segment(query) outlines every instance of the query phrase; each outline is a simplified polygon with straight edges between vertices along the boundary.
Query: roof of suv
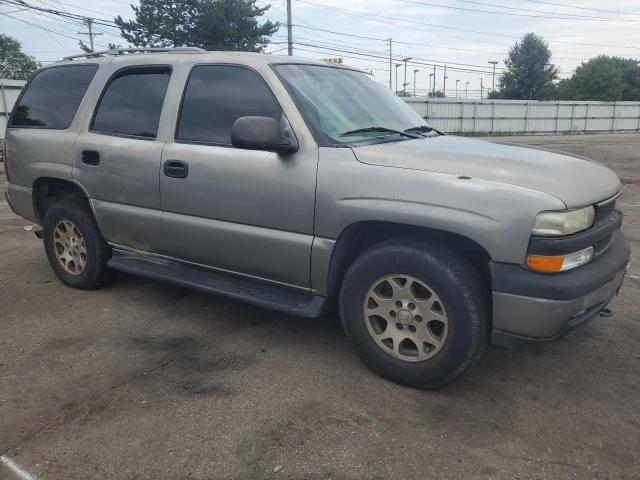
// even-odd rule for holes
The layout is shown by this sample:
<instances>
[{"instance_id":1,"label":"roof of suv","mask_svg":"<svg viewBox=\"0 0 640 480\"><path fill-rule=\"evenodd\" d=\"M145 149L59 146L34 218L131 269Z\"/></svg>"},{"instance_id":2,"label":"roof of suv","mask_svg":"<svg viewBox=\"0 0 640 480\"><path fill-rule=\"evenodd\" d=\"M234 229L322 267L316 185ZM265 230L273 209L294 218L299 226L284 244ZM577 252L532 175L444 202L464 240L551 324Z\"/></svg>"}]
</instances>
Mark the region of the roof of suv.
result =
<instances>
[{"instance_id":1,"label":"roof of suv","mask_svg":"<svg viewBox=\"0 0 640 480\"><path fill-rule=\"evenodd\" d=\"M248 52L226 51L207 51L196 49L182 49L178 48L155 51L115 50L100 52L94 54L80 55L66 58L56 63L86 63L99 64L116 62L127 65L144 64L153 58L153 63L161 62L171 64L178 61L198 63L220 62L229 63L236 62L247 65L266 64L308 64L353 69L353 68L327 62L299 57Z\"/></svg>"}]
</instances>

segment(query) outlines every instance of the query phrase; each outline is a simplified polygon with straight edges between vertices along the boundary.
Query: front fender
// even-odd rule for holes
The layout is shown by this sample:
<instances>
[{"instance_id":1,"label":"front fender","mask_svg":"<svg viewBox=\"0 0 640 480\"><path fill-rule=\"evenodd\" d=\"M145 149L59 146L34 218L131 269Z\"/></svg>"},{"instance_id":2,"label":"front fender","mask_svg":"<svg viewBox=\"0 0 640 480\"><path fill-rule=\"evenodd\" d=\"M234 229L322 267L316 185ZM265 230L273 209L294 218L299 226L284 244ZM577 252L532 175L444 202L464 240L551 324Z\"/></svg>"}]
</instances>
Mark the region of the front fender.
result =
<instances>
[{"instance_id":1,"label":"front fender","mask_svg":"<svg viewBox=\"0 0 640 480\"><path fill-rule=\"evenodd\" d=\"M562 201L548 194L520 187L487 180L462 178L449 174L364 164L357 161L352 151L345 148L321 148L318 175L314 250L312 266L312 276L329 267L332 245L351 224L368 221L380 221L450 232L467 238L481 246L495 262L523 263L535 217L540 211L566 208Z\"/></svg>"}]
</instances>

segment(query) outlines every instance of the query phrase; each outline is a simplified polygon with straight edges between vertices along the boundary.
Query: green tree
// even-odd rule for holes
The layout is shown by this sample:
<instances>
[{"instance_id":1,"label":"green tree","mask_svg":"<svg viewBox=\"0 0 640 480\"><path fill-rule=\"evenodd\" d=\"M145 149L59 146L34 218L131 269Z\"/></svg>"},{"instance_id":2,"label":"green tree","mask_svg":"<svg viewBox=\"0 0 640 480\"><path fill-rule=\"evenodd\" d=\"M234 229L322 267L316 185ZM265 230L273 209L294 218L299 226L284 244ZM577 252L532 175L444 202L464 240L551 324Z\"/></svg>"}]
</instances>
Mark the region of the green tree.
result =
<instances>
[{"instance_id":1,"label":"green tree","mask_svg":"<svg viewBox=\"0 0 640 480\"><path fill-rule=\"evenodd\" d=\"M556 66L550 63L551 55L547 42L540 36L533 33L528 33L510 49L508 56L505 60L506 70L500 77L498 91L490 95L491 98L516 99L545 99L553 90L553 81L557 79L559 70Z\"/></svg>"},{"instance_id":2,"label":"green tree","mask_svg":"<svg viewBox=\"0 0 640 480\"><path fill-rule=\"evenodd\" d=\"M79 47L83 52L88 53L93 53L93 51L90 47L90 46L80 40L79 43ZM124 48L126 48L119 45L117 45L112 43L108 43L108 49L113 50Z\"/></svg>"},{"instance_id":3,"label":"green tree","mask_svg":"<svg viewBox=\"0 0 640 480\"><path fill-rule=\"evenodd\" d=\"M227 50L260 51L268 44L269 37L278 30L279 25L270 21L259 24L257 19L268 10L270 6L258 7L255 0L187 0L177 1L155 0L140 0L140 6L132 6L136 20L125 20L119 16L114 19L120 28L122 37L133 45L141 47L171 47L194 46L209 50Z\"/></svg>"},{"instance_id":4,"label":"green tree","mask_svg":"<svg viewBox=\"0 0 640 480\"><path fill-rule=\"evenodd\" d=\"M0 78L23 80L27 79L39 66L33 57L29 56L22 52L20 43L12 37L0 34Z\"/></svg>"},{"instance_id":5,"label":"green tree","mask_svg":"<svg viewBox=\"0 0 640 480\"><path fill-rule=\"evenodd\" d=\"M576 70L572 77L559 82L557 89L557 97L562 100L574 100L579 101L584 100L607 101L635 101L640 100L640 65L639 60L601 55L581 64Z\"/></svg>"}]
</instances>

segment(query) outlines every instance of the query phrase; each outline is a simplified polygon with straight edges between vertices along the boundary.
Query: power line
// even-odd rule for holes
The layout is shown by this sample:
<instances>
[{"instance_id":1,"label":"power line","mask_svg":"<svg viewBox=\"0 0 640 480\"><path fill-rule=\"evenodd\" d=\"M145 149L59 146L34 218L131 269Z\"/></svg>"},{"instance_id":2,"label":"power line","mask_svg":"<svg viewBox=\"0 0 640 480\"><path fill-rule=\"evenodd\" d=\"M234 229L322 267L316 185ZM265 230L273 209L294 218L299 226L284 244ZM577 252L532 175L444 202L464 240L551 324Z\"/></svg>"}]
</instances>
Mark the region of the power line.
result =
<instances>
[{"instance_id":1,"label":"power line","mask_svg":"<svg viewBox=\"0 0 640 480\"><path fill-rule=\"evenodd\" d=\"M294 27L312 30L325 32L343 36L347 36L349 37L365 39L377 41L387 42L389 39L385 39L365 36L345 33L343 32L338 32L324 29L316 27L299 25L297 24L293 24ZM397 42L400 43L407 43L405 42Z\"/></svg>"},{"instance_id":2,"label":"power line","mask_svg":"<svg viewBox=\"0 0 640 480\"><path fill-rule=\"evenodd\" d=\"M606 21L636 23L640 22L640 20L633 20L593 17L574 18L546 15L522 14L497 11L493 10L471 9L473 8L460 7L409 0L400 0L401 2L449 9L476 13L495 14L500 15L524 17L541 18L564 20L597 21ZM461 1L465 1L468 3L474 3L484 5L491 5L478 2L470 2L466 0L458 0Z\"/></svg>"},{"instance_id":3,"label":"power line","mask_svg":"<svg viewBox=\"0 0 640 480\"><path fill-rule=\"evenodd\" d=\"M78 41L81 39L50 29L49 29L40 25L35 24L27 21L23 19L15 17L9 14L2 12L0 12L0 14L29 25L43 30L52 33L71 39Z\"/></svg>"},{"instance_id":4,"label":"power line","mask_svg":"<svg viewBox=\"0 0 640 480\"><path fill-rule=\"evenodd\" d=\"M422 26L438 28L438 26L433 24L389 16L370 13L362 13L347 9L332 6L308 0L298 0L299 3L304 3L330 10L339 11L348 15L364 18L373 18L381 23L394 24L393 22L399 22ZM439 33L439 35L468 40L506 47L511 47L511 45L504 44L478 39L471 39L467 37L449 34ZM410 28L425 32L425 28L419 28L408 26L405 28ZM447 27L439 27L443 28L454 29Z\"/></svg>"},{"instance_id":5,"label":"power line","mask_svg":"<svg viewBox=\"0 0 640 480\"><path fill-rule=\"evenodd\" d=\"M556 3L539 0L524 0L526 1L539 4L558 6L577 9L582 10L600 12L606 13L610 13L622 15L631 15L636 16L640 15L640 14L636 13L631 13L616 11L601 9L584 7L559 3Z\"/></svg>"},{"instance_id":6,"label":"power line","mask_svg":"<svg viewBox=\"0 0 640 480\"><path fill-rule=\"evenodd\" d=\"M432 28L450 30L489 36L514 39L520 39L520 36L481 31L456 27L445 26L441 25L404 19L402 18L369 13L362 13L309 0L297 0L299 2L330 10L339 11L348 15L364 18L372 18L382 23L393 24L388 20L399 22L415 24ZM558 43L572 45L618 48L640 50L639 46L629 46L593 43L550 40L551 43ZM496 45L504 47L511 47L512 45L503 44L465 37L445 34L441 33L436 34L457 38ZM425 31L425 28L405 27L421 31Z\"/></svg>"},{"instance_id":7,"label":"power line","mask_svg":"<svg viewBox=\"0 0 640 480\"><path fill-rule=\"evenodd\" d=\"M456 1L469 4L502 8L507 10L518 11L541 14L546 15L558 15L564 17L571 17L569 19L577 19L600 20L617 20L606 17L598 17L588 16L577 14L571 14L559 12L551 11L535 10L516 7L512 7L496 4L477 1L471 0L456 0Z\"/></svg>"},{"instance_id":8,"label":"power line","mask_svg":"<svg viewBox=\"0 0 640 480\"><path fill-rule=\"evenodd\" d=\"M24 7L33 10L63 18L84 22L87 17L80 15L49 8L44 8L30 4L23 0L2 0L3 3ZM91 19L97 24L114 28L118 28L114 21L97 18Z\"/></svg>"},{"instance_id":9,"label":"power line","mask_svg":"<svg viewBox=\"0 0 640 480\"><path fill-rule=\"evenodd\" d=\"M315 39L310 38L297 35L296 38L317 43L318 44L322 43L324 45L334 46L352 49L358 48L358 51L380 55L388 55L389 52L374 51L360 48L356 45L350 45L342 43L328 42L319 42ZM458 65L464 67L475 67L481 69L492 69L492 67L488 67L484 65L471 64L427 58L421 58L413 57L419 60L427 62L432 62L451 65ZM398 55L397 61L407 57L409 55ZM497 66L497 70L503 70L505 69ZM395 38L392 43L401 43L395 41ZM393 55L392 58L396 58Z\"/></svg>"},{"instance_id":10,"label":"power line","mask_svg":"<svg viewBox=\"0 0 640 480\"><path fill-rule=\"evenodd\" d=\"M378 55L366 53L356 50L351 50L344 48L337 48L315 43L308 43L293 41L297 45L301 45L305 47L319 48L325 51L319 53L325 53L332 52L333 55L335 52L342 53L346 53L350 55L357 55L361 57L377 59L383 59L385 64L388 62L388 55ZM448 63L442 65L431 63L428 59L424 59L415 57L407 62L410 65L434 67L442 70ZM490 76L492 75L492 71L488 71L468 68L457 67L451 66L452 67L447 67L449 70L468 73L473 73ZM396 56L392 59L398 62L403 60L405 57ZM286 42L271 42L275 44L282 44Z\"/></svg>"}]
</instances>

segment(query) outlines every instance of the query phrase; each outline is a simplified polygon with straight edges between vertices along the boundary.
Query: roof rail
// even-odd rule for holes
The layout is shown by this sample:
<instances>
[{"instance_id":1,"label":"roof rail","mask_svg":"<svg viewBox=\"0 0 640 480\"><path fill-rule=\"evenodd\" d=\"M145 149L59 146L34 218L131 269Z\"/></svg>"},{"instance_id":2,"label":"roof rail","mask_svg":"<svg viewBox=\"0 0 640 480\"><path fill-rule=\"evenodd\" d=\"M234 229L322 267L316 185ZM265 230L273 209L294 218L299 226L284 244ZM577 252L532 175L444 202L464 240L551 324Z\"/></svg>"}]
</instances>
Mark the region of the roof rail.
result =
<instances>
[{"instance_id":1,"label":"roof rail","mask_svg":"<svg viewBox=\"0 0 640 480\"><path fill-rule=\"evenodd\" d=\"M123 55L129 53L202 53L206 50L196 47L168 47L166 48L158 47L152 48L124 48L112 49L69 56L63 58L63 60L72 60L78 58L90 58L108 55Z\"/></svg>"}]
</instances>

